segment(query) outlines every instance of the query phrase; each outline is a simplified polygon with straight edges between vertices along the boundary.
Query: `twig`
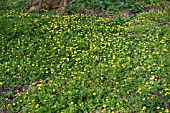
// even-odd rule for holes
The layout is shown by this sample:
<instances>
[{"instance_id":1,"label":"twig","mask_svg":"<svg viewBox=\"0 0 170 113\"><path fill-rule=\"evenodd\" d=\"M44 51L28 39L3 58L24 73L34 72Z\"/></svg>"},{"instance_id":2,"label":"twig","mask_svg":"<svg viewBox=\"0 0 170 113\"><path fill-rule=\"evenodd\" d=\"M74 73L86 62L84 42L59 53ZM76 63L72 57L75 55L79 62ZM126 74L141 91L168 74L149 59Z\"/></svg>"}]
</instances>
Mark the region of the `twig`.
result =
<instances>
[{"instance_id":1,"label":"twig","mask_svg":"<svg viewBox=\"0 0 170 113\"><path fill-rule=\"evenodd\" d=\"M153 91L153 93L157 95L165 105L167 109L169 109L170 111L170 107L168 103L160 93L159 91Z\"/></svg>"},{"instance_id":2,"label":"twig","mask_svg":"<svg viewBox=\"0 0 170 113\"><path fill-rule=\"evenodd\" d=\"M69 5L75 2L76 2L76 0L72 0L69 4Z\"/></svg>"},{"instance_id":3,"label":"twig","mask_svg":"<svg viewBox=\"0 0 170 113\"><path fill-rule=\"evenodd\" d=\"M163 22L161 23L159 24L161 25L170 25L170 22Z\"/></svg>"},{"instance_id":4,"label":"twig","mask_svg":"<svg viewBox=\"0 0 170 113\"><path fill-rule=\"evenodd\" d=\"M39 0L38 7L37 11L35 12L39 12L42 6L42 2L44 1L40 0Z\"/></svg>"}]
</instances>

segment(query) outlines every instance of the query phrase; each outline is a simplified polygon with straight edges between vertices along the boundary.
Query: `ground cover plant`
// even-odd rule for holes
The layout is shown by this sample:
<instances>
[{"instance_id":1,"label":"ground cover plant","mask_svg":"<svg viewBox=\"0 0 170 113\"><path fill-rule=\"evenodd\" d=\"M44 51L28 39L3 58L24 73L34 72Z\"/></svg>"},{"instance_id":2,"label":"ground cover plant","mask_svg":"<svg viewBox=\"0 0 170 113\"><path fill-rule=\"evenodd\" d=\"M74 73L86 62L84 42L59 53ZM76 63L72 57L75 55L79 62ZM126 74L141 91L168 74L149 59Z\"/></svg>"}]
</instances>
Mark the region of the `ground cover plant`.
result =
<instances>
[{"instance_id":1,"label":"ground cover plant","mask_svg":"<svg viewBox=\"0 0 170 113\"><path fill-rule=\"evenodd\" d=\"M169 112L167 104L154 92L158 91L166 102L170 104L170 45L169 41L170 33L169 15L168 10L160 10L148 13L144 12L132 17L117 16L114 18L107 18L84 15L67 15L60 18L55 12L43 12L36 14L25 13L17 9L9 8L11 9L0 10L0 76L0 110L10 112L96 112Z\"/></svg>"}]
</instances>

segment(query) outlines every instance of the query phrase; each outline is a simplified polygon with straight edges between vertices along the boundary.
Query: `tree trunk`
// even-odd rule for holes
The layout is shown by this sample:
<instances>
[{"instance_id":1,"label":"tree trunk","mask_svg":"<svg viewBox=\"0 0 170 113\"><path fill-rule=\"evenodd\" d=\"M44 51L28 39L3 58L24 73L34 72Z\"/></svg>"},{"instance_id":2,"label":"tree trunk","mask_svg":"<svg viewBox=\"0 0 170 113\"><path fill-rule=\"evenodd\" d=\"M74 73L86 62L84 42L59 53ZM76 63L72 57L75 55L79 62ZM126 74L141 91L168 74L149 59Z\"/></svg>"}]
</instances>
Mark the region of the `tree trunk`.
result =
<instances>
[{"instance_id":1,"label":"tree trunk","mask_svg":"<svg viewBox=\"0 0 170 113\"><path fill-rule=\"evenodd\" d=\"M60 9L61 11L59 14L59 16L63 16L68 6L76 1L77 0L72 0L70 3L69 0L25 0L26 6L25 11L28 12L39 12L41 8L43 8L47 10L55 10L53 9L57 10Z\"/></svg>"}]
</instances>

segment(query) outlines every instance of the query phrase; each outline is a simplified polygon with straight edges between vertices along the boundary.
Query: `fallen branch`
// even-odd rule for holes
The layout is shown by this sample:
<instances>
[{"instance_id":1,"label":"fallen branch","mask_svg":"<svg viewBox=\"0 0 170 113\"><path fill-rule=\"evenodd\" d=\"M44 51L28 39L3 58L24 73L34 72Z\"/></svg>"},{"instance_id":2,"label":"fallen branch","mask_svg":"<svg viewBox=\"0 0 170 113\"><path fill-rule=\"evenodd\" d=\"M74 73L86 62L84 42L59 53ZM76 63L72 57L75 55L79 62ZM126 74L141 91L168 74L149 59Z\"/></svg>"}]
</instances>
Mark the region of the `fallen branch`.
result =
<instances>
[{"instance_id":1,"label":"fallen branch","mask_svg":"<svg viewBox=\"0 0 170 113\"><path fill-rule=\"evenodd\" d=\"M170 110L170 107L168 103L160 93L159 91L153 91L153 93L157 95L165 105L168 110Z\"/></svg>"}]
</instances>

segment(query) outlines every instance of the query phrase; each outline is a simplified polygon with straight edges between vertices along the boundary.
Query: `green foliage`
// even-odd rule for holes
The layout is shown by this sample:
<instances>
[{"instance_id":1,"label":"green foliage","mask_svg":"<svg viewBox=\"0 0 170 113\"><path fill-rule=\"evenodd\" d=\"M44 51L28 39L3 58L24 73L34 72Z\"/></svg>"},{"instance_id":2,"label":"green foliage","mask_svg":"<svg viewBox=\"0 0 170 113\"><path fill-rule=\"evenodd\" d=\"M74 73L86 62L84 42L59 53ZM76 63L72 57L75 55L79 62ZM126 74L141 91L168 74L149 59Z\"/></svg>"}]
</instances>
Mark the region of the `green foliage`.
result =
<instances>
[{"instance_id":1,"label":"green foliage","mask_svg":"<svg viewBox=\"0 0 170 113\"><path fill-rule=\"evenodd\" d=\"M118 12L121 8L126 8L130 9L130 11L134 13L143 12L144 10L144 6L149 6L165 8L166 4L167 4L167 0L144 0L140 1L134 0L75 0L77 1L73 4L71 4L67 10L67 12L72 14L83 13L89 14L90 12L99 13L110 13L114 14ZM23 0L16 0L18 1L12 0L6 0L4 1L0 1L0 2L4 7L8 8L10 7L7 7L7 4L20 3L18 2L22 3L25 1ZM19 7L23 9L24 9L24 4L20 4L20 6L16 6L15 8Z\"/></svg>"},{"instance_id":2,"label":"green foliage","mask_svg":"<svg viewBox=\"0 0 170 113\"><path fill-rule=\"evenodd\" d=\"M19 10L0 10L1 15L0 16L0 68L0 81L1 93L0 100L1 102L0 109L4 109L7 107L8 112L16 112L20 111L25 112L95 112L99 111L114 112L117 110L120 112L168 112L161 100L151 92L156 89L161 92L164 98L168 101L170 93L169 71L170 63L170 38L170 28L168 22L168 11L161 11L146 13L142 13L133 18L117 17L113 19L107 19L91 16L81 16L76 15L64 16L60 18L53 12L41 12L41 14L30 14L17 11ZM98 62L94 61L96 56L98 56L103 59ZM7 103L9 99L11 102ZM3 103L5 100L6 104Z\"/></svg>"},{"instance_id":3,"label":"green foliage","mask_svg":"<svg viewBox=\"0 0 170 113\"><path fill-rule=\"evenodd\" d=\"M143 12L144 10L144 6L149 6L160 7L164 8L166 4L166 0L146 0L142 1L130 0L118 0L120 1L114 0L85 0L87 1L81 0L77 0L75 4L73 4L69 7L68 12L76 13L85 12L88 10L86 9L90 10L101 13L101 12L103 13L107 12L105 13L110 13L114 14L118 12L121 8L126 8L130 9L130 11L134 13Z\"/></svg>"}]
</instances>

